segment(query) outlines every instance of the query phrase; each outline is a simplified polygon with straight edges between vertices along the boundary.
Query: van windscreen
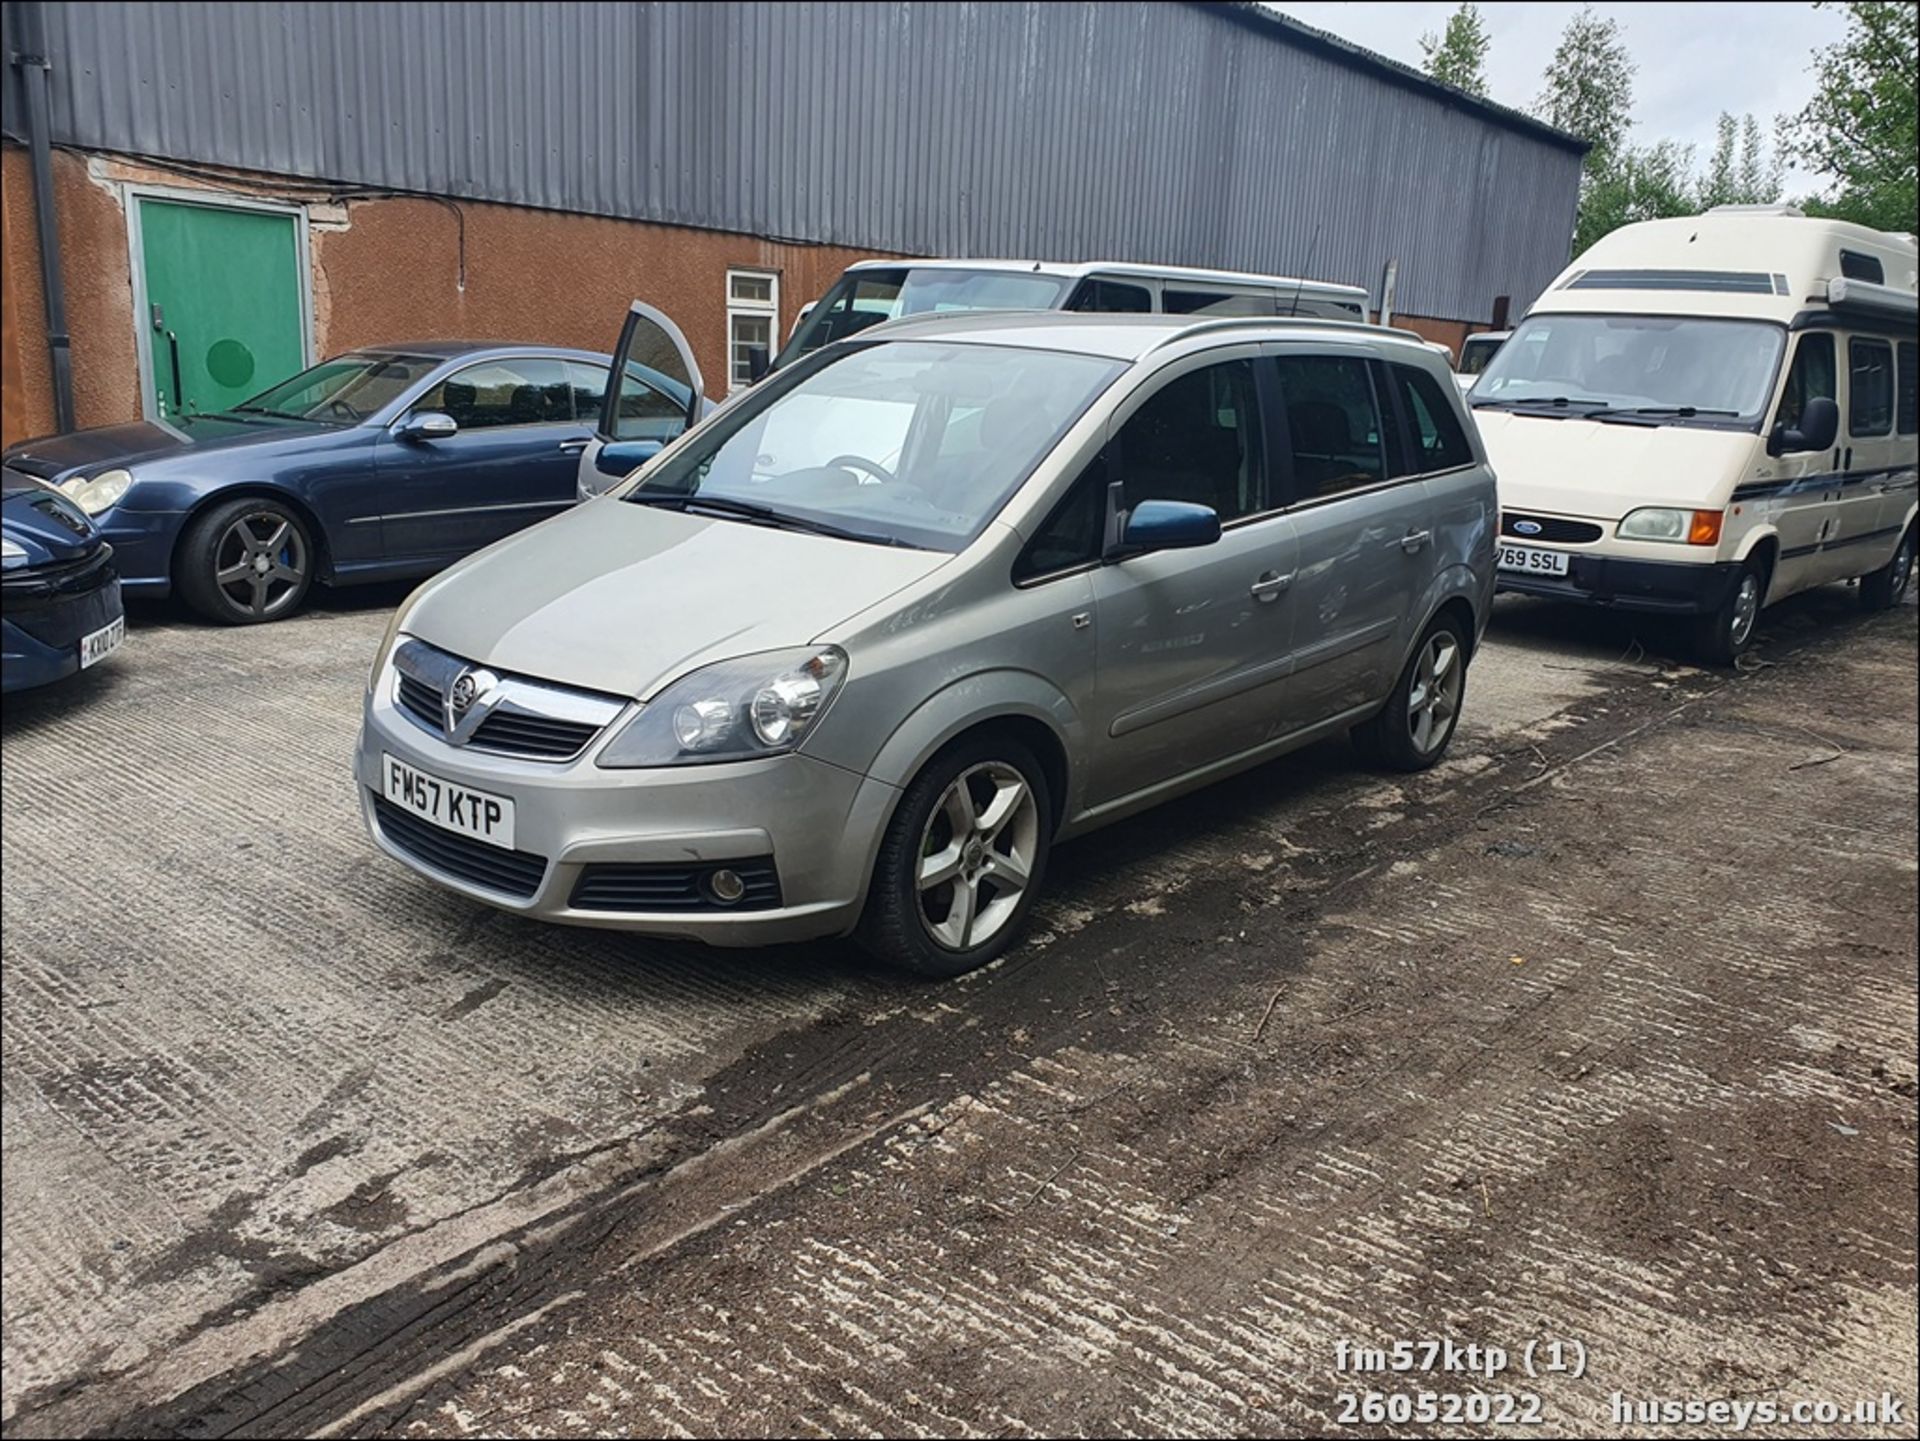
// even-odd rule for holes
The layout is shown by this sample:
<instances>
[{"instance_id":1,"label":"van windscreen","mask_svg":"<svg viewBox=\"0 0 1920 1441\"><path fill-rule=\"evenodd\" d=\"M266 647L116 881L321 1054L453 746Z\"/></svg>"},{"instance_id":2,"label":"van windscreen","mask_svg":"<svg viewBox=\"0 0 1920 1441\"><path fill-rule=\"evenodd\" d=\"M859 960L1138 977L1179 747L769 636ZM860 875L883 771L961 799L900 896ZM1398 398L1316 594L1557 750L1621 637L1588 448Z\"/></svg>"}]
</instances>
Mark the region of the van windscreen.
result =
<instances>
[{"instance_id":1,"label":"van windscreen","mask_svg":"<svg viewBox=\"0 0 1920 1441\"><path fill-rule=\"evenodd\" d=\"M1069 282L1062 278L1024 270L966 270L942 267L865 268L847 271L800 325L776 361L776 368L884 321L908 315L961 311L1008 310L1046 310L1056 308Z\"/></svg>"}]
</instances>

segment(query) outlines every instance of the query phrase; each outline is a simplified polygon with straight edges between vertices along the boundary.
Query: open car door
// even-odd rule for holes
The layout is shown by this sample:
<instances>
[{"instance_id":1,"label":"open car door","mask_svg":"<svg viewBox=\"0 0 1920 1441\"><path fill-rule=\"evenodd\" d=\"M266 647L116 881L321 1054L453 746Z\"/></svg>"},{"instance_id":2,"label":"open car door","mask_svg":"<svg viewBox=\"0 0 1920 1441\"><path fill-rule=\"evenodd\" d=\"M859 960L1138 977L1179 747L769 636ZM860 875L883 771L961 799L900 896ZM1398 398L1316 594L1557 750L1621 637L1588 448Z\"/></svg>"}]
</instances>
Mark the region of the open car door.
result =
<instances>
[{"instance_id":1,"label":"open car door","mask_svg":"<svg viewBox=\"0 0 1920 1441\"><path fill-rule=\"evenodd\" d=\"M638 299L629 307L604 394L596 434L579 457L578 490L581 500L602 493L634 471L714 408L705 396L699 369L684 335L669 317Z\"/></svg>"}]
</instances>

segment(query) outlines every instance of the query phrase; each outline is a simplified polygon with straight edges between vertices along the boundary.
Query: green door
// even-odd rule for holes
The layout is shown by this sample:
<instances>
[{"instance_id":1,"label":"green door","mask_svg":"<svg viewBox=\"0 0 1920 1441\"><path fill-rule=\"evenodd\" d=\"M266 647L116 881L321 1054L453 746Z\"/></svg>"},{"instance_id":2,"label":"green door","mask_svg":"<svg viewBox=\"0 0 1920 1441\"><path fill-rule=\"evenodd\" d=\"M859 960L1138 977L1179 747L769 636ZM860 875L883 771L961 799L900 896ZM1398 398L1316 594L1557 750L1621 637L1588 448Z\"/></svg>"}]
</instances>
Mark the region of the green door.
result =
<instances>
[{"instance_id":1,"label":"green door","mask_svg":"<svg viewBox=\"0 0 1920 1441\"><path fill-rule=\"evenodd\" d=\"M149 378L155 414L167 418L223 411L301 370L306 364L297 215L141 197L138 202L146 310L140 322L146 327L151 361Z\"/></svg>"}]
</instances>

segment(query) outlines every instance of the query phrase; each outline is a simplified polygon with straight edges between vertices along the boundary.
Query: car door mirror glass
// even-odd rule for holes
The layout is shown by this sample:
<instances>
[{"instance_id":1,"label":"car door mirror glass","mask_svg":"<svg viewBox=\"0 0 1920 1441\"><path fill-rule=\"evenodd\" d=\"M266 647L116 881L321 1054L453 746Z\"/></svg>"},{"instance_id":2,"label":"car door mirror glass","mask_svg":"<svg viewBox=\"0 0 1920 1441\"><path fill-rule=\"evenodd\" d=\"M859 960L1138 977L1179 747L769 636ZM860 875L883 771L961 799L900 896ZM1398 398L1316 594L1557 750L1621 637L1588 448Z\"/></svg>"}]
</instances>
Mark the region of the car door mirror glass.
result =
<instances>
[{"instance_id":1,"label":"car door mirror glass","mask_svg":"<svg viewBox=\"0 0 1920 1441\"><path fill-rule=\"evenodd\" d=\"M411 414L402 425L400 433L403 439L414 442L426 442L449 438L458 433L459 426L452 416L440 411L424 411Z\"/></svg>"},{"instance_id":2,"label":"car door mirror glass","mask_svg":"<svg viewBox=\"0 0 1920 1441\"><path fill-rule=\"evenodd\" d=\"M1837 403L1827 396L1815 396L1806 401L1797 426L1787 426L1784 422L1776 425L1769 438L1769 450L1775 454L1820 451L1830 448L1837 438L1839 429L1839 413Z\"/></svg>"},{"instance_id":3,"label":"car door mirror glass","mask_svg":"<svg viewBox=\"0 0 1920 1441\"><path fill-rule=\"evenodd\" d=\"M1217 512L1211 507L1195 503L1163 500L1145 500L1135 506L1127 516L1121 539L1121 548L1124 553L1209 546L1220 540L1221 528Z\"/></svg>"},{"instance_id":4,"label":"car door mirror glass","mask_svg":"<svg viewBox=\"0 0 1920 1441\"><path fill-rule=\"evenodd\" d=\"M602 473L623 477L627 476L665 449L663 441L649 440L614 441L603 445L596 459L596 466Z\"/></svg>"}]
</instances>

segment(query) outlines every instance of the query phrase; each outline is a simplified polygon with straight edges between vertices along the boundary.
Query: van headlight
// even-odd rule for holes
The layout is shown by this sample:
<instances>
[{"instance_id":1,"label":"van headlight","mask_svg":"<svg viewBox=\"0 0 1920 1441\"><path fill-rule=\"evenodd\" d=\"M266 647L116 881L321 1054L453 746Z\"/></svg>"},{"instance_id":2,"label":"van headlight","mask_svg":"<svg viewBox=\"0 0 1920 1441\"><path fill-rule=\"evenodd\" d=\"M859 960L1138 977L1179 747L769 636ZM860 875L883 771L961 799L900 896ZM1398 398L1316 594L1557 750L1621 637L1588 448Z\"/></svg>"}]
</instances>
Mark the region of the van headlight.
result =
<instances>
[{"instance_id":1,"label":"van headlight","mask_svg":"<svg viewBox=\"0 0 1920 1441\"><path fill-rule=\"evenodd\" d=\"M119 502L134 483L134 477L127 469L110 469L92 477L71 477L60 484L59 489L90 516L97 516Z\"/></svg>"},{"instance_id":2,"label":"van headlight","mask_svg":"<svg viewBox=\"0 0 1920 1441\"><path fill-rule=\"evenodd\" d=\"M1616 527L1616 536L1621 539L1707 546L1717 545L1721 535L1723 512L1654 507L1638 509L1625 516Z\"/></svg>"},{"instance_id":3,"label":"van headlight","mask_svg":"<svg viewBox=\"0 0 1920 1441\"><path fill-rule=\"evenodd\" d=\"M602 768L637 768L748 759L792 751L816 724L846 676L847 656L835 646L766 653L711 664L673 683L647 704L611 741L596 762Z\"/></svg>"}]
</instances>

